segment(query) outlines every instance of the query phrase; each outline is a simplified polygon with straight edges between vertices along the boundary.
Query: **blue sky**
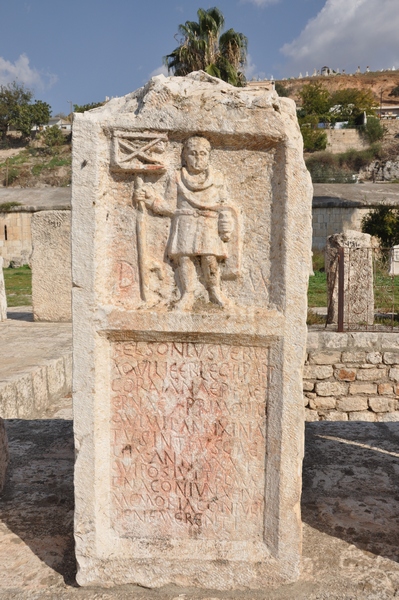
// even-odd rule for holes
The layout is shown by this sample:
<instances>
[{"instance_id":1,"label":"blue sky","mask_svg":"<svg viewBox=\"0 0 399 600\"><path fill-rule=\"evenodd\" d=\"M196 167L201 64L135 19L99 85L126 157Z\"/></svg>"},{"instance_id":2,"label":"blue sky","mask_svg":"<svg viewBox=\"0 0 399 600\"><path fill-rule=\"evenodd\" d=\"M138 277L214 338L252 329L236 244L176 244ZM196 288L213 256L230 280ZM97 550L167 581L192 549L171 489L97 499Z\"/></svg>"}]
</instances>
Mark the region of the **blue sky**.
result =
<instances>
[{"instance_id":1,"label":"blue sky","mask_svg":"<svg viewBox=\"0 0 399 600\"><path fill-rule=\"evenodd\" d=\"M196 19L196 9L218 6L225 15L226 25L244 33L249 39L248 77L279 78L309 74L325 65L353 73L359 64L363 72L368 64L372 70L395 67L399 70L399 0L216 0L210 3L199 0L68 0L1 0L0 85L16 79L34 90L36 98L46 101L52 106L53 113L69 112L69 102L80 104L104 100L105 96L121 96L136 89L161 70L163 56L173 50L177 44L174 38L179 23Z\"/></svg>"}]
</instances>

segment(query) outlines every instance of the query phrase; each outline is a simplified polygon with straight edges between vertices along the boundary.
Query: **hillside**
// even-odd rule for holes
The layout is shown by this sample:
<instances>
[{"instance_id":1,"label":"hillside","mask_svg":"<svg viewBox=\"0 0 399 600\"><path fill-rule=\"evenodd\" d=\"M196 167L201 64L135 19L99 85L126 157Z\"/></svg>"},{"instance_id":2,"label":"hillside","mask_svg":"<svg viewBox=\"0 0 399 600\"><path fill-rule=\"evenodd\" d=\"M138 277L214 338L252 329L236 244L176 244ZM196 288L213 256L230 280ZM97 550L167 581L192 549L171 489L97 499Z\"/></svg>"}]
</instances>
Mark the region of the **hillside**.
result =
<instances>
[{"instance_id":1,"label":"hillside","mask_svg":"<svg viewBox=\"0 0 399 600\"><path fill-rule=\"evenodd\" d=\"M305 77L301 79L292 79L278 81L289 90L290 97L298 103L300 102L299 92L305 84L314 83L320 83L331 93L339 90L348 88L365 89L371 89L376 100L376 106L380 105L382 90L382 105L399 105L399 97L388 96L393 88L399 85L399 71L384 71L382 72L373 72L361 74L355 74L351 75L345 74L325 76ZM254 85L258 85L262 82L250 82Z\"/></svg>"}]
</instances>

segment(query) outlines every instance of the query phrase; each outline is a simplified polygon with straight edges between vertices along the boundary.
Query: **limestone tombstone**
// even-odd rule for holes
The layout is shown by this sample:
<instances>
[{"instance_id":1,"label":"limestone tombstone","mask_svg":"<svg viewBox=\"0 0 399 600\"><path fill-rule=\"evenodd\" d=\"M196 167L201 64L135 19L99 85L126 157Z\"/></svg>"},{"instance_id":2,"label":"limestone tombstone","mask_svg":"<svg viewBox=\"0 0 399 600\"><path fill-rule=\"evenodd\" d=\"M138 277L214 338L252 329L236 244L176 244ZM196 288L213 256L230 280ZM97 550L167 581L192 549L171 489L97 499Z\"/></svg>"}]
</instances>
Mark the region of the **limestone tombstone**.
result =
<instances>
[{"instance_id":1,"label":"limestone tombstone","mask_svg":"<svg viewBox=\"0 0 399 600\"><path fill-rule=\"evenodd\" d=\"M32 278L32 298L34 321L71 321L71 288L72 284L71 261L71 216L69 210L51 210L38 212L33 215L31 224L33 249L31 258Z\"/></svg>"},{"instance_id":2,"label":"limestone tombstone","mask_svg":"<svg viewBox=\"0 0 399 600\"><path fill-rule=\"evenodd\" d=\"M326 249L326 259L328 304L327 323L338 323L338 297L339 275L339 248L343 249L344 273L344 322L347 326L354 325L372 325L374 321L373 261L373 252L371 235L353 230L348 230L343 233L334 234L328 237Z\"/></svg>"},{"instance_id":3,"label":"limestone tombstone","mask_svg":"<svg viewBox=\"0 0 399 600\"><path fill-rule=\"evenodd\" d=\"M5 428L4 420L0 417L0 494L2 491L4 486L6 473L9 459L8 447L7 434Z\"/></svg>"},{"instance_id":4,"label":"limestone tombstone","mask_svg":"<svg viewBox=\"0 0 399 600\"><path fill-rule=\"evenodd\" d=\"M389 275L394 276L395 276L399 275L399 245L398 245L391 247L390 254L390 266Z\"/></svg>"},{"instance_id":5,"label":"limestone tombstone","mask_svg":"<svg viewBox=\"0 0 399 600\"><path fill-rule=\"evenodd\" d=\"M3 268L4 262L2 257L0 257L0 322L7 320L7 302L5 286L4 279Z\"/></svg>"},{"instance_id":6,"label":"limestone tombstone","mask_svg":"<svg viewBox=\"0 0 399 600\"><path fill-rule=\"evenodd\" d=\"M75 533L79 584L136 584L154 588L168 583L222 589L262 587L296 579L300 572L301 538L300 496L303 435L302 367L306 340L306 294L310 261L312 188L302 157L302 142L293 101L278 97L274 91L238 89L198 71L184 78L156 77L136 92L108 102L104 107L75 116L73 138L72 249L73 262L74 422L77 453L75 477L76 502Z\"/></svg>"}]
</instances>

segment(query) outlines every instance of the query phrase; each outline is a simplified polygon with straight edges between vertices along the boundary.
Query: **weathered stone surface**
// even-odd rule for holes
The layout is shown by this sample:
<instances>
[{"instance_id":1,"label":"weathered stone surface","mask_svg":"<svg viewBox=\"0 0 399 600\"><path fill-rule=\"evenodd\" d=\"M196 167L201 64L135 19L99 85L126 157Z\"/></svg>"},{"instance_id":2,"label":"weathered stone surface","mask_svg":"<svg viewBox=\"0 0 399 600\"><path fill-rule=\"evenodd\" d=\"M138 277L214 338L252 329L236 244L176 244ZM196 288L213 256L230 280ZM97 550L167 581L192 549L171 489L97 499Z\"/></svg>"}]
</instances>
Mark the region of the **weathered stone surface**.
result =
<instances>
[{"instance_id":1,"label":"weathered stone surface","mask_svg":"<svg viewBox=\"0 0 399 600\"><path fill-rule=\"evenodd\" d=\"M324 365L332 365L336 363L340 362L341 356L341 352L333 351L328 352L316 352L318 353L311 352L309 356L309 361L311 364Z\"/></svg>"},{"instance_id":2,"label":"weathered stone surface","mask_svg":"<svg viewBox=\"0 0 399 600\"><path fill-rule=\"evenodd\" d=\"M4 276L3 272L4 262L3 258L0 255L0 322L7 319L7 302L5 286L4 281Z\"/></svg>"},{"instance_id":3,"label":"weathered stone surface","mask_svg":"<svg viewBox=\"0 0 399 600\"><path fill-rule=\"evenodd\" d=\"M341 396L346 394L348 388L347 384L339 382L320 382L316 384L315 388L317 394L321 396Z\"/></svg>"},{"instance_id":4,"label":"weathered stone surface","mask_svg":"<svg viewBox=\"0 0 399 600\"><path fill-rule=\"evenodd\" d=\"M341 411L347 411L345 412L367 410L368 406L368 401L366 397L344 397L346 398L341 398L337 400L337 409Z\"/></svg>"},{"instance_id":5,"label":"weathered stone surface","mask_svg":"<svg viewBox=\"0 0 399 600\"><path fill-rule=\"evenodd\" d=\"M333 397L317 397L313 399L309 402L311 409L320 410L335 409L336 407L336 399Z\"/></svg>"},{"instance_id":6,"label":"weathered stone surface","mask_svg":"<svg viewBox=\"0 0 399 600\"><path fill-rule=\"evenodd\" d=\"M390 266L389 275L394 276L398 276L399 274L399 247L398 245L391 247L390 256Z\"/></svg>"},{"instance_id":7,"label":"weathered stone surface","mask_svg":"<svg viewBox=\"0 0 399 600\"><path fill-rule=\"evenodd\" d=\"M384 352L383 359L384 363L387 364L398 364L399 366L399 353L395 352Z\"/></svg>"},{"instance_id":8,"label":"weathered stone surface","mask_svg":"<svg viewBox=\"0 0 399 600\"><path fill-rule=\"evenodd\" d=\"M330 421L348 421L348 414L344 412L340 412L335 410L333 411L328 411L323 415L323 419L321 420Z\"/></svg>"},{"instance_id":9,"label":"weathered stone surface","mask_svg":"<svg viewBox=\"0 0 399 600\"><path fill-rule=\"evenodd\" d=\"M362 394L366 394L375 395L377 392L377 384L370 383L366 382L354 382L349 384L349 394L353 395Z\"/></svg>"},{"instance_id":10,"label":"weathered stone surface","mask_svg":"<svg viewBox=\"0 0 399 600\"><path fill-rule=\"evenodd\" d=\"M327 379L333 375L333 370L332 366L328 365L310 365L304 367L303 375L304 379Z\"/></svg>"},{"instance_id":11,"label":"weathered stone surface","mask_svg":"<svg viewBox=\"0 0 399 600\"><path fill-rule=\"evenodd\" d=\"M371 409L375 412L393 412L397 409L398 405L398 400L382 397L370 397L369 400L369 405Z\"/></svg>"},{"instance_id":12,"label":"weathered stone surface","mask_svg":"<svg viewBox=\"0 0 399 600\"><path fill-rule=\"evenodd\" d=\"M4 420L0 417L0 493L2 492L4 485L7 468L9 459L8 448L7 434L5 429Z\"/></svg>"},{"instance_id":13,"label":"weathered stone surface","mask_svg":"<svg viewBox=\"0 0 399 600\"><path fill-rule=\"evenodd\" d=\"M335 376L338 380L351 382L349 381L354 381L356 378L357 371L354 369L340 368L335 371Z\"/></svg>"},{"instance_id":14,"label":"weathered stone surface","mask_svg":"<svg viewBox=\"0 0 399 600\"><path fill-rule=\"evenodd\" d=\"M391 368L389 371L389 378L395 381L395 382L399 382L399 368Z\"/></svg>"},{"instance_id":15,"label":"weathered stone surface","mask_svg":"<svg viewBox=\"0 0 399 600\"><path fill-rule=\"evenodd\" d=\"M68 210L60 211L53 210L37 212L33 215L31 224L33 249L31 258L32 278L32 297L34 321L71 321L71 245L70 240L71 214Z\"/></svg>"},{"instance_id":16,"label":"weathered stone surface","mask_svg":"<svg viewBox=\"0 0 399 600\"><path fill-rule=\"evenodd\" d=\"M366 359L366 352L360 351L355 352L349 351L347 352L343 352L342 355L342 362L345 363L363 363Z\"/></svg>"},{"instance_id":17,"label":"weathered stone surface","mask_svg":"<svg viewBox=\"0 0 399 600\"><path fill-rule=\"evenodd\" d=\"M392 394L393 392L393 385L389 383L381 383L379 384L378 385L378 394L383 395L388 394Z\"/></svg>"},{"instance_id":18,"label":"weathered stone surface","mask_svg":"<svg viewBox=\"0 0 399 600\"><path fill-rule=\"evenodd\" d=\"M374 324L374 302L372 256L371 235L353 230L348 230L343 233L334 234L328 237L326 252L328 303L327 323L338 323L338 301L339 263L338 252L342 248L344 264L344 304L343 308L344 314L344 321L347 325L364 323L369 324Z\"/></svg>"},{"instance_id":19,"label":"weathered stone surface","mask_svg":"<svg viewBox=\"0 0 399 600\"><path fill-rule=\"evenodd\" d=\"M303 432L302 371L306 339L306 294L310 257L310 180L303 163L302 141L293 103L266 91L234 88L201 72L182 78L157 77L137 92L109 102L102 108L75 117L73 137L73 272L75 441L78 450L75 477L76 501L75 532L79 584L132 583L154 588L169 583L221 589L262 588L299 577L301 534L299 506Z\"/></svg>"},{"instance_id":20,"label":"weathered stone surface","mask_svg":"<svg viewBox=\"0 0 399 600\"><path fill-rule=\"evenodd\" d=\"M372 367L366 369L360 368L357 372L357 380L362 381L376 381L382 379L386 376L386 369L381 369Z\"/></svg>"},{"instance_id":21,"label":"weathered stone surface","mask_svg":"<svg viewBox=\"0 0 399 600\"><path fill-rule=\"evenodd\" d=\"M394 411L396 412L390 412L382 413L377 415L377 420L380 422L399 422L399 411Z\"/></svg>"},{"instance_id":22,"label":"weathered stone surface","mask_svg":"<svg viewBox=\"0 0 399 600\"><path fill-rule=\"evenodd\" d=\"M310 408L305 408L305 421L308 422L314 422L319 420L319 416L317 412L317 411L309 409Z\"/></svg>"},{"instance_id":23,"label":"weathered stone surface","mask_svg":"<svg viewBox=\"0 0 399 600\"><path fill-rule=\"evenodd\" d=\"M358 412L349 412L349 420L352 421L362 421L375 422L377 419L377 415L370 411L360 411Z\"/></svg>"},{"instance_id":24,"label":"weathered stone surface","mask_svg":"<svg viewBox=\"0 0 399 600\"><path fill-rule=\"evenodd\" d=\"M367 353L366 358L367 362L371 363L372 364L380 364L382 361L382 354L379 352L370 352L372 353Z\"/></svg>"},{"instance_id":25,"label":"weathered stone surface","mask_svg":"<svg viewBox=\"0 0 399 600\"><path fill-rule=\"evenodd\" d=\"M306 392L312 392L314 388L314 383L310 381L303 381L303 391Z\"/></svg>"}]
</instances>

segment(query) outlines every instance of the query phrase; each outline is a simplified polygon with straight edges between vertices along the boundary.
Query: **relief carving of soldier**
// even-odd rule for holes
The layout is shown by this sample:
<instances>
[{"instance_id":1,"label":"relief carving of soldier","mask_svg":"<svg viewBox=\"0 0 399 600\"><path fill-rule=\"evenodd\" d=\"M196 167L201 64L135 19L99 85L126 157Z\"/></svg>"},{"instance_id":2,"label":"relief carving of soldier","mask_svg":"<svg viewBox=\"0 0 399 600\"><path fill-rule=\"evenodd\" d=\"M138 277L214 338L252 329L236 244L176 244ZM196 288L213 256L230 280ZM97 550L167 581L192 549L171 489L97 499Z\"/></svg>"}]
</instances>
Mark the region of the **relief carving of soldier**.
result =
<instances>
[{"instance_id":1,"label":"relief carving of soldier","mask_svg":"<svg viewBox=\"0 0 399 600\"><path fill-rule=\"evenodd\" d=\"M175 307L180 310L191 310L194 304L197 279L196 263L199 262L202 282L206 288L211 302L223 307L229 306L229 301L221 289L221 263L227 264L229 260L238 262L237 238L238 234L238 225L237 212L229 201L227 189L222 174L210 167L210 157L211 147L209 141L203 137L193 136L184 143L182 155L182 168L177 170L170 176L164 197L160 197L151 185L143 185L135 194L135 202L143 202L153 213L171 217L171 231L166 251L177 272L181 296ZM235 249L231 249L233 239ZM236 277L236 273L229 278Z\"/></svg>"}]
</instances>

